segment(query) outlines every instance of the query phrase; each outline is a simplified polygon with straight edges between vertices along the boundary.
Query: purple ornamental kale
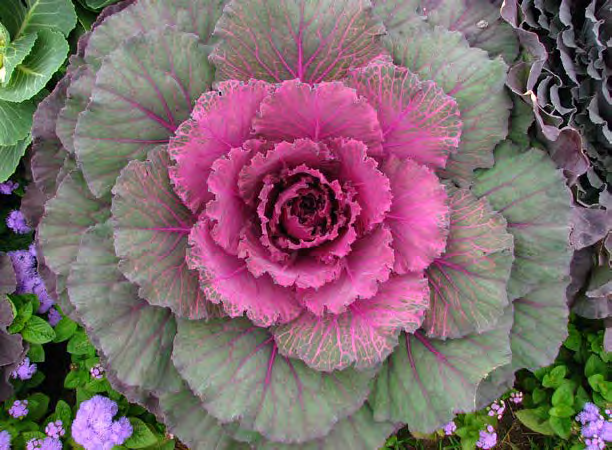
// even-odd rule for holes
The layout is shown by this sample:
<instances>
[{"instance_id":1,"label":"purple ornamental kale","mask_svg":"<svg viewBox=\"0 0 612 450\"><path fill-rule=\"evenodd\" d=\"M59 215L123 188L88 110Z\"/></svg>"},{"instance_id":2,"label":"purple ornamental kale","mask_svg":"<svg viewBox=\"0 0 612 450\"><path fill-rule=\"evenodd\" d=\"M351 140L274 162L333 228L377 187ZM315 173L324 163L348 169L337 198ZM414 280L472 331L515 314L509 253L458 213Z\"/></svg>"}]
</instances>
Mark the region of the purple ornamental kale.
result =
<instances>
[{"instance_id":1,"label":"purple ornamental kale","mask_svg":"<svg viewBox=\"0 0 612 450\"><path fill-rule=\"evenodd\" d=\"M28 414L29 410L27 409L28 401L26 400L16 400L8 411L11 416L15 418L19 418L24 417Z\"/></svg>"},{"instance_id":2,"label":"purple ornamental kale","mask_svg":"<svg viewBox=\"0 0 612 450\"><path fill-rule=\"evenodd\" d=\"M118 407L116 403L106 397L97 395L82 403L74 421L72 425L72 436L76 442L83 446L87 450L109 450L115 445L122 445L132 434L133 430L129 421L126 417L122 417L113 422L113 417L118 413Z\"/></svg>"},{"instance_id":3,"label":"purple ornamental kale","mask_svg":"<svg viewBox=\"0 0 612 450\"><path fill-rule=\"evenodd\" d=\"M51 308L48 313L48 321L50 325L54 327L59 323L61 319L61 315L55 308Z\"/></svg>"},{"instance_id":4,"label":"purple ornamental kale","mask_svg":"<svg viewBox=\"0 0 612 450\"><path fill-rule=\"evenodd\" d=\"M487 449L491 449L496 445L497 441L497 435L494 428L489 424L485 430L480 431L480 437L476 444L477 448Z\"/></svg>"},{"instance_id":5,"label":"purple ornamental kale","mask_svg":"<svg viewBox=\"0 0 612 450\"><path fill-rule=\"evenodd\" d=\"M33 439L27 442L26 446L26 450L62 450L63 446L60 440L49 437L42 439Z\"/></svg>"},{"instance_id":6,"label":"purple ornamental kale","mask_svg":"<svg viewBox=\"0 0 612 450\"><path fill-rule=\"evenodd\" d=\"M6 219L6 223L9 228L14 232L18 234L26 234L33 230L31 230L26 221L25 217L21 211L17 210L12 210L9 214Z\"/></svg>"},{"instance_id":7,"label":"purple ornamental kale","mask_svg":"<svg viewBox=\"0 0 612 450\"><path fill-rule=\"evenodd\" d=\"M11 436L9 432L5 430L4 431L0 431L0 450L8 450L11 448L10 444L11 440Z\"/></svg>"},{"instance_id":8,"label":"purple ornamental kale","mask_svg":"<svg viewBox=\"0 0 612 450\"><path fill-rule=\"evenodd\" d=\"M13 378L17 378L21 380L26 380L31 379L34 374L37 370L37 365L33 363L30 363L30 359L26 356L23 361L19 365L12 373L11 375Z\"/></svg>"},{"instance_id":9,"label":"purple ornamental kale","mask_svg":"<svg viewBox=\"0 0 612 450\"><path fill-rule=\"evenodd\" d=\"M45 432L49 437L54 439L58 439L65 435L65 430L63 426L63 422L61 420L57 420L53 422L51 422L45 427Z\"/></svg>"},{"instance_id":10,"label":"purple ornamental kale","mask_svg":"<svg viewBox=\"0 0 612 450\"><path fill-rule=\"evenodd\" d=\"M453 434L457 429L457 427L454 421L450 421L450 422L446 424L443 428L445 435L449 436Z\"/></svg>"},{"instance_id":11,"label":"purple ornamental kale","mask_svg":"<svg viewBox=\"0 0 612 450\"><path fill-rule=\"evenodd\" d=\"M0 183L0 194L7 195L11 195L13 191L19 187L19 184L11 181L8 181L4 183Z\"/></svg>"}]
</instances>

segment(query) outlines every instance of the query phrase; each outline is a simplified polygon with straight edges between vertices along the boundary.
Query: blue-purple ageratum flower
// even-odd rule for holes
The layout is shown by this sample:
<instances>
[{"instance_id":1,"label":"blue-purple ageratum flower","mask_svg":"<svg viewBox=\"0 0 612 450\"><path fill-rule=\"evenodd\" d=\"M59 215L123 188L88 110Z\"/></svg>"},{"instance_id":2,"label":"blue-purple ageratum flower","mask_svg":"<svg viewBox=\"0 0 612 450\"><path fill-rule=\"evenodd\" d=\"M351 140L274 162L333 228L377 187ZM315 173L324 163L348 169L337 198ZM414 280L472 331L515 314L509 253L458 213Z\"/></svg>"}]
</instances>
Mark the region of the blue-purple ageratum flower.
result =
<instances>
[{"instance_id":1,"label":"blue-purple ageratum flower","mask_svg":"<svg viewBox=\"0 0 612 450\"><path fill-rule=\"evenodd\" d=\"M57 420L47 424L45 428L45 432L48 437L55 439L59 439L65 435L65 431L62 420Z\"/></svg>"},{"instance_id":2,"label":"blue-purple ageratum flower","mask_svg":"<svg viewBox=\"0 0 612 450\"><path fill-rule=\"evenodd\" d=\"M55 308L51 308L48 313L48 321L50 325L54 327L58 324L61 319L61 315Z\"/></svg>"},{"instance_id":3,"label":"blue-purple ageratum flower","mask_svg":"<svg viewBox=\"0 0 612 450\"><path fill-rule=\"evenodd\" d=\"M16 276L17 285L16 292L19 294L32 293L37 295L40 303L38 313L46 313L54 303L53 299L47 293L43 280L39 275L36 268L36 250L33 244L27 250L20 250L9 252L8 254L11 260Z\"/></svg>"},{"instance_id":4,"label":"blue-purple ageratum flower","mask_svg":"<svg viewBox=\"0 0 612 450\"><path fill-rule=\"evenodd\" d=\"M28 225L24 215L21 211L17 210L12 210L9 214L6 219L6 223L9 228L15 233L20 234L24 234L28 233L32 230Z\"/></svg>"},{"instance_id":5,"label":"blue-purple ageratum flower","mask_svg":"<svg viewBox=\"0 0 612 450\"><path fill-rule=\"evenodd\" d=\"M26 380L31 379L34 374L37 370L37 365L33 363L30 363L30 359L26 356L23 361L19 365L12 373L11 375L13 378L17 378L21 380Z\"/></svg>"},{"instance_id":6,"label":"blue-purple ageratum flower","mask_svg":"<svg viewBox=\"0 0 612 450\"><path fill-rule=\"evenodd\" d=\"M605 410L605 416L600 413L600 409L595 405L591 403L586 403L581 412L576 416L576 420L582 424L581 435L584 439L587 450L597 450L606 448L606 442L612 442L612 415L610 410Z\"/></svg>"},{"instance_id":7,"label":"blue-purple ageratum flower","mask_svg":"<svg viewBox=\"0 0 612 450\"><path fill-rule=\"evenodd\" d=\"M493 402L488 409L488 415L492 417L495 416L499 419L501 419L505 410L505 403L503 400Z\"/></svg>"},{"instance_id":8,"label":"blue-purple ageratum flower","mask_svg":"<svg viewBox=\"0 0 612 450\"><path fill-rule=\"evenodd\" d=\"M445 435L449 436L453 434L456 431L457 427L454 421L450 421L450 422L446 424L443 428Z\"/></svg>"},{"instance_id":9,"label":"blue-purple ageratum flower","mask_svg":"<svg viewBox=\"0 0 612 450\"><path fill-rule=\"evenodd\" d=\"M12 417L17 418L25 417L28 413L29 411L27 407L28 405L28 401L26 400L16 400L11 407L8 412Z\"/></svg>"},{"instance_id":10,"label":"blue-purple ageratum flower","mask_svg":"<svg viewBox=\"0 0 612 450\"><path fill-rule=\"evenodd\" d=\"M519 391L515 392L512 392L510 395L509 401L515 404L519 404L522 403L523 399L523 393Z\"/></svg>"},{"instance_id":11,"label":"blue-purple ageratum flower","mask_svg":"<svg viewBox=\"0 0 612 450\"><path fill-rule=\"evenodd\" d=\"M93 378L98 379L103 379L104 369L100 364L96 364L90 369L90 373Z\"/></svg>"},{"instance_id":12,"label":"blue-purple ageratum flower","mask_svg":"<svg viewBox=\"0 0 612 450\"><path fill-rule=\"evenodd\" d=\"M480 434L480 438L476 443L476 447L484 449L491 449L496 445L497 441L497 435L494 429L491 425L488 425L485 430L481 430L479 434Z\"/></svg>"},{"instance_id":13,"label":"blue-purple ageratum flower","mask_svg":"<svg viewBox=\"0 0 612 450\"><path fill-rule=\"evenodd\" d=\"M8 181L4 183L0 183L0 194L7 195L11 195L13 191L19 187L19 184L15 182L11 181Z\"/></svg>"},{"instance_id":14,"label":"blue-purple ageratum flower","mask_svg":"<svg viewBox=\"0 0 612 450\"><path fill-rule=\"evenodd\" d=\"M11 440L11 436L9 432L5 430L4 431L0 431L0 450L8 450L11 448L10 444Z\"/></svg>"},{"instance_id":15,"label":"blue-purple ageratum flower","mask_svg":"<svg viewBox=\"0 0 612 450\"><path fill-rule=\"evenodd\" d=\"M109 450L115 445L122 445L132 434L133 430L129 420L125 417L113 420L118 411L118 406L114 401L99 395L97 395L82 403L72 424L72 435L73 439L87 450Z\"/></svg>"},{"instance_id":16,"label":"blue-purple ageratum flower","mask_svg":"<svg viewBox=\"0 0 612 450\"><path fill-rule=\"evenodd\" d=\"M42 439L32 439L27 442L26 446L26 450L62 450L63 446L60 440L49 437Z\"/></svg>"}]
</instances>

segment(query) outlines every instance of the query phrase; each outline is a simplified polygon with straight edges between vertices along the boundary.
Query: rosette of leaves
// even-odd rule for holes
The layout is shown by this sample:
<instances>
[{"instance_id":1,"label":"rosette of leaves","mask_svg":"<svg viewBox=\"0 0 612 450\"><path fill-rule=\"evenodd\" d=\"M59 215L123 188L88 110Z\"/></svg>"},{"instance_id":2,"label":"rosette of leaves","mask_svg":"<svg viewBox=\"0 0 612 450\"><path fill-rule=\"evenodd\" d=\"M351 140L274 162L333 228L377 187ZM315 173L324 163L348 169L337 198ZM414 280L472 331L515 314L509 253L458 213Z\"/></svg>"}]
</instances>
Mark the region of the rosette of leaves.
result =
<instances>
[{"instance_id":1,"label":"rosette of leaves","mask_svg":"<svg viewBox=\"0 0 612 450\"><path fill-rule=\"evenodd\" d=\"M570 198L563 176L544 152L507 139L512 105L505 90L507 67L502 57L518 45L512 31L489 2L442 1L428 6L428 21L422 21L423 5L410 2L329 1L197 0L142 0L111 6L85 38L65 77L35 113L32 176L46 205L36 233L46 275L63 309L84 325L105 364L110 382L132 400L155 405L172 433L193 448L378 448L400 423L422 434L438 429L459 411L474 411L483 397L499 393L520 367L536 368L551 362L566 334Z\"/></svg>"},{"instance_id":2,"label":"rosette of leaves","mask_svg":"<svg viewBox=\"0 0 612 450\"><path fill-rule=\"evenodd\" d=\"M69 49L66 37L75 26L77 17L71 0L3 0L0 4L0 182L5 181L13 173L30 142L30 129L32 125L32 116L37 105L33 98L42 90L66 59Z\"/></svg>"},{"instance_id":3,"label":"rosette of leaves","mask_svg":"<svg viewBox=\"0 0 612 450\"><path fill-rule=\"evenodd\" d=\"M612 42L612 3L608 0L557 0L541 2L511 0L504 3L504 18L519 31L524 51L523 56L510 72L509 84L518 94L524 94L533 105L542 132L548 140L557 141L561 133L568 127L579 130L583 143L575 136L561 136L564 148L557 151L568 152L567 158L580 160L577 154L583 145L599 176L610 183L612 170L612 102L609 79L612 68L610 49ZM588 168L582 164L581 174ZM575 156L568 155L570 147Z\"/></svg>"}]
</instances>

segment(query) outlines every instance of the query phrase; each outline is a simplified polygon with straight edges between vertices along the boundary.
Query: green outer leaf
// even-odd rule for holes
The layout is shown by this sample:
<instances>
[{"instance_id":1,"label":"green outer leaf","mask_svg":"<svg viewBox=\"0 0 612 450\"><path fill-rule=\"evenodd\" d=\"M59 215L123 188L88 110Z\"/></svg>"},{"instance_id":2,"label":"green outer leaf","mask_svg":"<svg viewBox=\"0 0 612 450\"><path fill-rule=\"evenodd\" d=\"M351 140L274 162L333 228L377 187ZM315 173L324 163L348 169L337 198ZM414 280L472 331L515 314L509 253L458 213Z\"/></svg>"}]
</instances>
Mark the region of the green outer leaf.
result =
<instances>
[{"instance_id":1,"label":"green outer leaf","mask_svg":"<svg viewBox=\"0 0 612 450\"><path fill-rule=\"evenodd\" d=\"M476 168L489 167L493 165L493 149L507 134L511 102L504 90L507 67L501 59L490 60L485 51L475 48L471 48L460 33L447 31L439 26L432 30L425 25L411 29L410 37L388 41L395 63L406 67L423 79L435 81L445 92L456 100L459 106L463 127L460 146L458 152L450 157L446 169L441 175L462 183L470 180ZM416 39L411 36L419 35Z\"/></svg>"},{"instance_id":2,"label":"green outer leaf","mask_svg":"<svg viewBox=\"0 0 612 450\"><path fill-rule=\"evenodd\" d=\"M6 181L15 171L22 156L24 155L27 148L31 141L31 137L29 136L12 146L0 146L0 183Z\"/></svg>"},{"instance_id":3,"label":"green outer leaf","mask_svg":"<svg viewBox=\"0 0 612 450\"><path fill-rule=\"evenodd\" d=\"M506 230L506 221L502 216L492 210L486 199L478 199L468 190L450 188L450 229L445 252L441 257L435 260L427 270L427 275L431 288L431 304L423 327L429 337L454 338L464 336L475 331L480 332L493 328L508 304L506 288L513 262L513 238Z\"/></svg>"},{"instance_id":4,"label":"green outer leaf","mask_svg":"<svg viewBox=\"0 0 612 450\"><path fill-rule=\"evenodd\" d=\"M37 237L44 251L45 264L56 274L67 276L71 265L76 259L80 241L82 236L89 227L106 220L110 216L109 204L102 200L95 199L88 190L81 173L74 171L63 180L58 189L56 196L45 204L45 213L39 225Z\"/></svg>"},{"instance_id":5,"label":"green outer leaf","mask_svg":"<svg viewBox=\"0 0 612 450\"><path fill-rule=\"evenodd\" d=\"M476 409L476 396L479 383L494 369L509 362L511 357L508 336L511 322L509 314L498 325L496 329L482 333L445 341L429 339L421 335L411 335L403 334L400 338L400 345L387 361L376 379L373 392L369 400L373 406L375 419L408 423L411 432L431 433L453 419L455 412L470 412Z\"/></svg>"},{"instance_id":6,"label":"green outer leaf","mask_svg":"<svg viewBox=\"0 0 612 450\"><path fill-rule=\"evenodd\" d=\"M179 32L170 27L133 38L110 54L97 74L95 86L87 109L79 116L74 143L77 156L90 189L96 196L101 197L109 192L122 168L131 160L144 158L147 151L160 144L166 143L179 125L188 118L196 99L201 93L210 89L213 73L207 61L208 48L199 43L196 36ZM155 49L155 58L151 57L151 48Z\"/></svg>"},{"instance_id":7,"label":"green outer leaf","mask_svg":"<svg viewBox=\"0 0 612 450\"><path fill-rule=\"evenodd\" d=\"M120 0L85 0L85 2L87 6L93 9L100 9L104 8L104 7L114 3L116 3Z\"/></svg>"},{"instance_id":8,"label":"green outer leaf","mask_svg":"<svg viewBox=\"0 0 612 450\"><path fill-rule=\"evenodd\" d=\"M103 58L119 47L128 39L138 34L171 26L180 31L196 35L202 44L212 44L216 40L212 38L212 32L215 24L220 17L227 0L156 0L140 0L122 11L109 17L94 30L88 42L85 54L85 61L97 71L100 67Z\"/></svg>"},{"instance_id":9,"label":"green outer leaf","mask_svg":"<svg viewBox=\"0 0 612 450\"><path fill-rule=\"evenodd\" d=\"M19 141L28 137L32 124L32 117L36 108L32 101L26 101L22 103L15 103L0 101L0 146L9 146L16 145Z\"/></svg>"},{"instance_id":10,"label":"green outer leaf","mask_svg":"<svg viewBox=\"0 0 612 450\"><path fill-rule=\"evenodd\" d=\"M124 446L131 449L144 448L155 444L158 440L154 433L151 430L143 421L135 417L128 417L133 430L132 435L124 442Z\"/></svg>"},{"instance_id":11,"label":"green outer leaf","mask_svg":"<svg viewBox=\"0 0 612 450\"><path fill-rule=\"evenodd\" d=\"M191 448L198 449L207 449L222 450L235 449L246 450L250 448L247 444L236 444L218 423L214 417L208 414L197 397L184 385L178 393L164 393L159 396L159 405L164 422L172 433L176 435Z\"/></svg>"},{"instance_id":12,"label":"green outer leaf","mask_svg":"<svg viewBox=\"0 0 612 450\"><path fill-rule=\"evenodd\" d=\"M111 227L105 224L90 228L83 237L79 253L68 280L68 290L72 301L91 338L108 362L118 380L125 385L155 391L177 391L182 383L170 359L176 328L173 316L167 309L152 307L138 297L135 287L125 279L117 269L118 261L113 249Z\"/></svg>"},{"instance_id":13,"label":"green outer leaf","mask_svg":"<svg viewBox=\"0 0 612 450\"><path fill-rule=\"evenodd\" d=\"M9 30L14 39L26 34L44 30L58 31L67 37L76 24L77 18L73 3L69 0L25 0L26 7L25 8L20 0L3 0L0 4L0 19Z\"/></svg>"},{"instance_id":14,"label":"green outer leaf","mask_svg":"<svg viewBox=\"0 0 612 450\"><path fill-rule=\"evenodd\" d=\"M480 171L476 177L473 191L478 197L486 196L490 204L506 218L509 232L514 236L515 250L515 260L508 288L511 299L518 298L538 286L554 282L564 282L569 273L569 265L572 253L569 244L571 205L571 195L561 171L556 169L552 161L543 151L533 149L520 154L511 144L505 143L495 150L496 165L492 169ZM558 301L565 303L565 296Z\"/></svg>"},{"instance_id":15,"label":"green outer leaf","mask_svg":"<svg viewBox=\"0 0 612 450\"><path fill-rule=\"evenodd\" d=\"M522 424L534 431L541 434L546 435L554 435L554 431L549 424L548 421L543 421L539 416L535 410L531 409L524 410L520 410L515 412L515 414Z\"/></svg>"},{"instance_id":16,"label":"green outer leaf","mask_svg":"<svg viewBox=\"0 0 612 450\"><path fill-rule=\"evenodd\" d=\"M242 429L258 431L267 438L278 442L299 443L326 435L337 421L355 412L363 403L369 392L373 371L360 372L350 369L333 373L318 372L309 368L301 361L283 357L278 352L272 336L264 329L254 326L244 318L215 320L210 322L179 320L173 355L175 365L194 393L200 397L207 411L222 422L238 421Z\"/></svg>"},{"instance_id":17,"label":"green outer leaf","mask_svg":"<svg viewBox=\"0 0 612 450\"><path fill-rule=\"evenodd\" d=\"M0 86L0 100L5 100L13 102L21 102L33 97L44 87L65 60L69 50L68 43L62 34L56 31L46 30L38 30L38 37L29 55L15 69L12 76L5 85Z\"/></svg>"},{"instance_id":18,"label":"green outer leaf","mask_svg":"<svg viewBox=\"0 0 612 450\"><path fill-rule=\"evenodd\" d=\"M4 86L9 81L14 70L30 53L37 39L37 34L35 33L23 36L12 42L4 48L4 53L0 52L0 56L2 56L2 67L0 70L0 86Z\"/></svg>"},{"instance_id":19,"label":"green outer leaf","mask_svg":"<svg viewBox=\"0 0 612 450\"><path fill-rule=\"evenodd\" d=\"M37 316L32 316L27 322L21 332L21 334L24 340L36 344L45 344L52 341L55 337L55 333L52 327L43 319Z\"/></svg>"},{"instance_id":20,"label":"green outer leaf","mask_svg":"<svg viewBox=\"0 0 612 450\"><path fill-rule=\"evenodd\" d=\"M149 152L149 158L146 162L131 161L122 172L112 192L114 194L112 206L115 251L120 260L119 269L129 280L139 286L139 296L153 305L168 307L178 316L196 319L208 317L208 302L204 293L199 287L198 273L187 268L186 258L187 238L196 219L176 195L170 183L167 168L170 162L164 147Z\"/></svg>"},{"instance_id":21,"label":"green outer leaf","mask_svg":"<svg viewBox=\"0 0 612 450\"><path fill-rule=\"evenodd\" d=\"M227 6L215 27L215 35L220 38L220 42L211 55L211 62L216 66L216 81L232 79L247 81L251 78L274 82L298 78L304 82L313 83L342 79L347 73L349 68L364 65L385 52L380 38L385 32L381 22L373 16L369 0L321 0L317 1L291 0L280 2L271 2L264 0L233 0Z\"/></svg>"}]
</instances>

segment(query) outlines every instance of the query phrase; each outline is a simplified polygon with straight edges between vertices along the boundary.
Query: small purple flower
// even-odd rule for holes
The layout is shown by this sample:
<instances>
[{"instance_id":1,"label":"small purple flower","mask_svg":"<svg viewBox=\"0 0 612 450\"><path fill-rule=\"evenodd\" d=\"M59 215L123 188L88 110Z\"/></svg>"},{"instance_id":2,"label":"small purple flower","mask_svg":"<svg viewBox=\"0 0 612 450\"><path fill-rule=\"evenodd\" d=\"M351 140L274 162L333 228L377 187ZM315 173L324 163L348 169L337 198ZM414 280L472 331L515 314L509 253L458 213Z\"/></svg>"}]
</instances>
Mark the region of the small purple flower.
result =
<instances>
[{"instance_id":1,"label":"small purple flower","mask_svg":"<svg viewBox=\"0 0 612 450\"><path fill-rule=\"evenodd\" d=\"M93 378L98 379L103 379L104 369L100 364L96 364L90 369L90 373Z\"/></svg>"},{"instance_id":2,"label":"small purple flower","mask_svg":"<svg viewBox=\"0 0 612 450\"><path fill-rule=\"evenodd\" d=\"M446 424L443 428L445 435L449 436L453 434L457 429L457 427L454 421L450 421L450 422Z\"/></svg>"},{"instance_id":3,"label":"small purple flower","mask_svg":"<svg viewBox=\"0 0 612 450\"><path fill-rule=\"evenodd\" d=\"M7 253L10 258L16 275L17 287L16 292L20 294L27 293L32 293L38 296L40 304L37 312L43 314L48 311L55 302L48 294L43 281L36 269L36 249L32 244L28 250L19 250Z\"/></svg>"},{"instance_id":4,"label":"small purple flower","mask_svg":"<svg viewBox=\"0 0 612 450\"><path fill-rule=\"evenodd\" d=\"M499 419L501 419L505 410L505 403L503 400L499 400L499 404L496 400L488 409L488 415L492 417L495 416Z\"/></svg>"},{"instance_id":5,"label":"small purple flower","mask_svg":"<svg viewBox=\"0 0 612 450\"><path fill-rule=\"evenodd\" d=\"M11 448L10 444L11 440L11 436L9 432L5 430L4 431L0 431L0 450L8 450Z\"/></svg>"},{"instance_id":6,"label":"small purple flower","mask_svg":"<svg viewBox=\"0 0 612 450\"><path fill-rule=\"evenodd\" d=\"M604 441L600 438L599 437L595 437L595 438L585 440L586 447L585 450L601 450L605 449L606 445Z\"/></svg>"},{"instance_id":7,"label":"small purple flower","mask_svg":"<svg viewBox=\"0 0 612 450\"><path fill-rule=\"evenodd\" d=\"M521 404L523 400L523 393L519 391L515 392L512 392L510 395L509 401L510 401L515 404Z\"/></svg>"},{"instance_id":8,"label":"small purple flower","mask_svg":"<svg viewBox=\"0 0 612 450\"><path fill-rule=\"evenodd\" d=\"M497 441L497 435L494 429L491 425L488 425L486 430L480 430L480 437L476 444L477 448L487 449L491 449L496 445Z\"/></svg>"},{"instance_id":9,"label":"small purple flower","mask_svg":"<svg viewBox=\"0 0 612 450\"><path fill-rule=\"evenodd\" d=\"M600 434L600 438L604 440L606 442L611 442L612 440L612 423L609 417L608 421L605 421L601 431Z\"/></svg>"},{"instance_id":10,"label":"small purple flower","mask_svg":"<svg viewBox=\"0 0 612 450\"><path fill-rule=\"evenodd\" d=\"M132 434L133 430L129 421L125 416L114 421L113 418L118 412L118 407L115 402L106 397L97 395L88 400L83 402L80 407L72 424L72 435L75 441L81 445L87 450L110 450L115 445L122 445Z\"/></svg>"},{"instance_id":11,"label":"small purple flower","mask_svg":"<svg viewBox=\"0 0 612 450\"><path fill-rule=\"evenodd\" d=\"M11 195L13 191L19 187L19 184L10 180L4 183L0 183L0 194L7 195Z\"/></svg>"},{"instance_id":12,"label":"small purple flower","mask_svg":"<svg viewBox=\"0 0 612 450\"><path fill-rule=\"evenodd\" d=\"M65 435L65 429L63 428L63 424L61 420L55 420L57 421L51 422L47 425L45 429L45 433L51 438L55 439L59 439Z\"/></svg>"},{"instance_id":13,"label":"small purple flower","mask_svg":"<svg viewBox=\"0 0 612 450\"><path fill-rule=\"evenodd\" d=\"M28 413L29 412L27 408L28 402L27 400L16 400L11 407L8 412L12 417L17 418L25 417Z\"/></svg>"},{"instance_id":14,"label":"small purple flower","mask_svg":"<svg viewBox=\"0 0 612 450\"><path fill-rule=\"evenodd\" d=\"M33 439L27 442L26 446L26 450L62 450L63 446L60 440L48 437L43 439Z\"/></svg>"},{"instance_id":15,"label":"small purple flower","mask_svg":"<svg viewBox=\"0 0 612 450\"><path fill-rule=\"evenodd\" d=\"M19 365L11 375L13 378L17 378L21 380L26 380L31 379L34 374L37 370L37 364L31 364L29 358L25 357L23 361Z\"/></svg>"},{"instance_id":16,"label":"small purple flower","mask_svg":"<svg viewBox=\"0 0 612 450\"><path fill-rule=\"evenodd\" d=\"M6 223L9 228L14 232L18 234L25 234L30 232L31 230L26 221L25 217L21 211L17 210L12 210L9 214L6 219Z\"/></svg>"},{"instance_id":17,"label":"small purple flower","mask_svg":"<svg viewBox=\"0 0 612 450\"><path fill-rule=\"evenodd\" d=\"M60 313L54 308L50 308L48 314L48 321L50 325L54 327L59 323L62 318Z\"/></svg>"},{"instance_id":18,"label":"small purple flower","mask_svg":"<svg viewBox=\"0 0 612 450\"><path fill-rule=\"evenodd\" d=\"M599 420L604 418L601 416L599 408L595 404L588 402L583 406L583 411L576 416L576 420L584 425L588 422Z\"/></svg>"}]
</instances>

